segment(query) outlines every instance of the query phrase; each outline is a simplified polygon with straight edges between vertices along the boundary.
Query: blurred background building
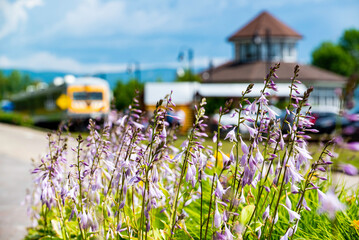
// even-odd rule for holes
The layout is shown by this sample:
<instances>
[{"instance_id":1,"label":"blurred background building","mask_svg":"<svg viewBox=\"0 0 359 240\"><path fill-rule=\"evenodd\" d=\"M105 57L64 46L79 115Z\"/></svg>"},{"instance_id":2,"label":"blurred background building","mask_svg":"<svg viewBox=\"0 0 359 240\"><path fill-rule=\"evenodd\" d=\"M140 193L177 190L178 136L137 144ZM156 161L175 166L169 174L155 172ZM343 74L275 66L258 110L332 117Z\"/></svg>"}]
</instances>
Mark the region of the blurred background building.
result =
<instances>
[{"instance_id":1,"label":"blurred background building","mask_svg":"<svg viewBox=\"0 0 359 240\"><path fill-rule=\"evenodd\" d=\"M346 77L337 74L311 65L305 65L297 63L297 42L302 39L301 35L266 11L264 11L229 37L228 40L233 46L233 60L214 68L210 68L204 71L201 76L203 83L263 83L264 77L268 73L269 67L275 63L281 62L280 69L276 72L279 77L275 82L282 83L290 83L295 65L299 65L301 70L299 76L299 80L308 87L313 85L314 89L309 101L313 105L340 107L340 100L338 96L335 92L335 89L344 87L346 83Z\"/></svg>"}]
</instances>

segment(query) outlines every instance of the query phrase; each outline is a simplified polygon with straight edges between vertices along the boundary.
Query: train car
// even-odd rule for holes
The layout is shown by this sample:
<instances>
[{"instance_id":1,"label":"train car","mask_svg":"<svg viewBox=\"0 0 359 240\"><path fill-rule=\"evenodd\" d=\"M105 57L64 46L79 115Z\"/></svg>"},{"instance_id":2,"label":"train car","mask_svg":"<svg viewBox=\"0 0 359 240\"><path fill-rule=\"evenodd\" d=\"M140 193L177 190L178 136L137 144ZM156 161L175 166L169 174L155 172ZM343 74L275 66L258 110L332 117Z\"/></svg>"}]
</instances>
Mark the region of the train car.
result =
<instances>
[{"instance_id":1,"label":"train car","mask_svg":"<svg viewBox=\"0 0 359 240\"><path fill-rule=\"evenodd\" d=\"M110 90L108 82L102 79L93 77L82 77L76 78L72 76L67 78L66 75L64 79L60 78L55 79L54 84L52 84L48 87L44 87L40 89L32 90L16 95L12 99L14 106L14 111L16 111L30 116L35 124L66 121L77 122L87 122L90 118L95 119L102 119L106 117L110 109Z\"/></svg>"}]
</instances>

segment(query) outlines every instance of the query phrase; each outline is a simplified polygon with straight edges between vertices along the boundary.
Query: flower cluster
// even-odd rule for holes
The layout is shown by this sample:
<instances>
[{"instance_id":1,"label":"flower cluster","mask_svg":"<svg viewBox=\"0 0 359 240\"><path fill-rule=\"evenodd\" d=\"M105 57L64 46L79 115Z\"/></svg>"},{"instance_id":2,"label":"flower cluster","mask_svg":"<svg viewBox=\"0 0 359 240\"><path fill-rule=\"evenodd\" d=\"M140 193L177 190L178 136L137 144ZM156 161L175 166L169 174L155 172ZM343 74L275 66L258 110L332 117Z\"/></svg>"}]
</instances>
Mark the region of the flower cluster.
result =
<instances>
[{"instance_id":1,"label":"flower cluster","mask_svg":"<svg viewBox=\"0 0 359 240\"><path fill-rule=\"evenodd\" d=\"M285 118L281 120L269 105L270 90L275 90L278 64L271 68L258 99L246 98L254 86L250 84L237 101L229 101L220 110L218 127L213 136L214 149L203 143L208 137L204 98L194 109L195 116L192 129L179 148L175 143L174 131L166 121L167 114L175 107L170 94L158 102L151 119L146 126L136 98L126 115L115 112L110 113L104 127L100 127L92 120L89 125L89 136L85 139L79 136L75 147L71 148L73 157L67 153L68 140L60 134L49 135L49 152L33 171L35 187L30 202L29 212L36 224L40 222L46 233L55 230L57 237L68 239L76 238L89 239L98 236L108 239L260 239L272 239L274 232L281 234L281 239L289 239L296 233L302 212L311 210L306 201L306 193L317 190L322 212L329 212L330 218L343 207L338 201L334 193L324 194L319 188L322 181L326 180L332 154L328 149L328 143L317 160L313 160L307 145L308 133L313 132L310 111L304 112L312 87L302 94L297 91L299 66L295 68ZM223 126L220 118L235 106L235 117L239 118L237 126ZM221 135L222 130L229 131L223 141L229 140L234 146L229 154L223 153ZM243 127L247 129L249 141L245 141L241 131ZM281 228L276 227L281 221Z\"/></svg>"}]
</instances>

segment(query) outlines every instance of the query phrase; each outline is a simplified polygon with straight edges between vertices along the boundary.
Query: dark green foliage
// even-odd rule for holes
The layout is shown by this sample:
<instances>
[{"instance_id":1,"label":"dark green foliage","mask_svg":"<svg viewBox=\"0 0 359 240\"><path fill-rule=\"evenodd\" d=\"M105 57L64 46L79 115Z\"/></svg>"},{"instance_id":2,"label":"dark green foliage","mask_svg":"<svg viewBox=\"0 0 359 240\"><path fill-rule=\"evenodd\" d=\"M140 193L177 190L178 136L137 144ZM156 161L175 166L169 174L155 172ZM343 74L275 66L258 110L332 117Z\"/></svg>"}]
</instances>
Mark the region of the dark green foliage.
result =
<instances>
[{"instance_id":1,"label":"dark green foliage","mask_svg":"<svg viewBox=\"0 0 359 240\"><path fill-rule=\"evenodd\" d=\"M312 52L312 64L319 67L336 73L342 75L346 76L350 76L355 73L358 73L359 69L359 30L353 29L347 29L343 34L340 39L338 44L333 43L329 42L324 42Z\"/></svg>"},{"instance_id":2,"label":"dark green foliage","mask_svg":"<svg viewBox=\"0 0 359 240\"><path fill-rule=\"evenodd\" d=\"M198 75L192 72L192 70L188 69L187 69L183 72L185 73L181 76L177 76L176 80L174 81L179 82L201 82L201 77Z\"/></svg>"},{"instance_id":3,"label":"dark green foliage","mask_svg":"<svg viewBox=\"0 0 359 240\"><path fill-rule=\"evenodd\" d=\"M350 30L346 30L341 38L340 37L339 45L346 51L351 55L355 62L355 72L358 73L359 71L359 30L353 29L348 29Z\"/></svg>"},{"instance_id":4,"label":"dark green foliage","mask_svg":"<svg viewBox=\"0 0 359 240\"><path fill-rule=\"evenodd\" d=\"M353 29L349 29L345 31L340 39L339 44L343 49L349 53L358 60L359 58L359 30Z\"/></svg>"},{"instance_id":5,"label":"dark green foliage","mask_svg":"<svg viewBox=\"0 0 359 240\"><path fill-rule=\"evenodd\" d=\"M132 79L127 82L128 83L123 83L122 81L118 81L114 90L114 102L116 109L121 110L123 110L127 108L133 101L133 99L136 95L136 91L139 91L140 95L142 95L144 87L144 84L139 82L137 79Z\"/></svg>"},{"instance_id":6,"label":"dark green foliage","mask_svg":"<svg viewBox=\"0 0 359 240\"><path fill-rule=\"evenodd\" d=\"M218 110L220 106L224 106L225 102L229 99L223 98L206 98L207 104L205 107L206 112L208 115L212 115L213 114Z\"/></svg>"},{"instance_id":7,"label":"dark green foliage","mask_svg":"<svg viewBox=\"0 0 359 240\"><path fill-rule=\"evenodd\" d=\"M11 95L25 90L27 86L31 85L32 81L28 75L22 76L19 71L14 70L9 76L5 76L0 70L0 99L9 98Z\"/></svg>"},{"instance_id":8,"label":"dark green foliage","mask_svg":"<svg viewBox=\"0 0 359 240\"><path fill-rule=\"evenodd\" d=\"M351 55L342 48L341 47L330 42L323 42L318 48L313 51L312 56L312 64L319 67L336 73L342 75L347 76L351 75L354 71L355 63L352 58Z\"/></svg>"}]
</instances>

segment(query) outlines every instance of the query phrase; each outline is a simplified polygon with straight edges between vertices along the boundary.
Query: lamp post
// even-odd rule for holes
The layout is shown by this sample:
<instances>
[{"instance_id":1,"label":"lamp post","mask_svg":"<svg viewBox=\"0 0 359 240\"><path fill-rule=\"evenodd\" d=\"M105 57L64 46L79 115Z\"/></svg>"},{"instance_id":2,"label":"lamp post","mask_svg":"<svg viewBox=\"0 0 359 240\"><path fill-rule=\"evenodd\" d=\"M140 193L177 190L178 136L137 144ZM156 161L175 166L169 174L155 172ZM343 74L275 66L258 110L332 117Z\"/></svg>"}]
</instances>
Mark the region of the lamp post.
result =
<instances>
[{"instance_id":1,"label":"lamp post","mask_svg":"<svg viewBox=\"0 0 359 240\"><path fill-rule=\"evenodd\" d=\"M134 73L135 77L139 83L140 81L141 83L141 76L140 65L139 61L133 61L129 63L128 64L127 70L128 74Z\"/></svg>"},{"instance_id":2,"label":"lamp post","mask_svg":"<svg viewBox=\"0 0 359 240\"><path fill-rule=\"evenodd\" d=\"M255 59L256 57L255 61L257 61L261 60L261 53L260 49L262 41L261 37L258 35L258 31L257 33L256 31L252 38L252 41L255 45L255 52L256 50Z\"/></svg>"},{"instance_id":3,"label":"lamp post","mask_svg":"<svg viewBox=\"0 0 359 240\"><path fill-rule=\"evenodd\" d=\"M190 71L192 71L193 65L194 52L192 48L183 47L179 52L177 59L180 62L182 62L185 58L187 55L188 62L188 66L187 66Z\"/></svg>"},{"instance_id":4,"label":"lamp post","mask_svg":"<svg viewBox=\"0 0 359 240\"><path fill-rule=\"evenodd\" d=\"M266 37L267 53L267 67L266 71L270 71L269 70L271 66L271 33L270 29L267 28L266 31ZM267 75L267 72L266 73Z\"/></svg>"},{"instance_id":5,"label":"lamp post","mask_svg":"<svg viewBox=\"0 0 359 240\"><path fill-rule=\"evenodd\" d=\"M204 72L203 71L202 78L202 79L208 82L211 82L212 80L211 76L212 78L213 68L214 68L212 59L209 60L208 70Z\"/></svg>"}]
</instances>

